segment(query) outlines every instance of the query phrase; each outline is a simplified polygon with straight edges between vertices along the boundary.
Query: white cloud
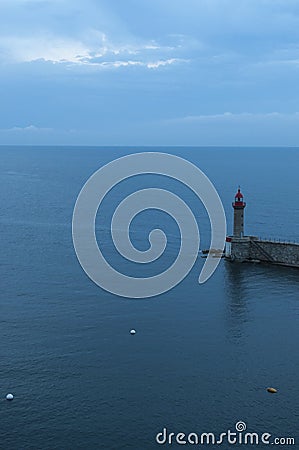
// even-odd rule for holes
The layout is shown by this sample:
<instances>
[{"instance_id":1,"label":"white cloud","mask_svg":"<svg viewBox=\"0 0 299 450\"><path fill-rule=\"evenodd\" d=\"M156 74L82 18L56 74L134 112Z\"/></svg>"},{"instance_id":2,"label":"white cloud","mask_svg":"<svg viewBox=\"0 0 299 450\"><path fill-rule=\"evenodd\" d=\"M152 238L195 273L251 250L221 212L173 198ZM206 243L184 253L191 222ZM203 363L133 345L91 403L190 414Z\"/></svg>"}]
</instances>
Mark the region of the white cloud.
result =
<instances>
[{"instance_id":1,"label":"white cloud","mask_svg":"<svg viewBox=\"0 0 299 450\"><path fill-rule=\"evenodd\" d=\"M238 113L224 112L224 113L204 115L192 115L179 118L171 119L166 120L167 123L189 123L204 122L235 121L262 120L268 119L299 120L299 112L289 113L290 114L284 113L273 112L265 113L247 113L249 112Z\"/></svg>"},{"instance_id":2,"label":"white cloud","mask_svg":"<svg viewBox=\"0 0 299 450\"><path fill-rule=\"evenodd\" d=\"M91 66L108 69L114 68L138 66L150 69L154 69L180 62L187 62L188 60L182 58L168 57L161 58L161 54L173 53L173 47L165 47L154 42L155 41L136 43L115 43L109 40L106 34L93 30L86 35L86 42L64 38L60 38L51 36L41 36L23 38L19 37L11 36L0 37L0 52L6 61L17 63L40 61L56 63L63 63L73 66ZM137 59L132 59L133 55Z\"/></svg>"},{"instance_id":3,"label":"white cloud","mask_svg":"<svg viewBox=\"0 0 299 450\"><path fill-rule=\"evenodd\" d=\"M53 129L51 128L40 127L30 124L32 125L24 126L25 127L16 126L9 128L4 129L0 129L0 132L13 133L18 132L23 133L23 132L27 133L28 132L34 132L32 133L39 132L46 132L53 131Z\"/></svg>"},{"instance_id":4,"label":"white cloud","mask_svg":"<svg viewBox=\"0 0 299 450\"><path fill-rule=\"evenodd\" d=\"M50 38L42 37L31 38L9 37L2 37L0 40L0 48L5 55L7 55L7 59L13 62L30 62L42 59L46 61L59 62L65 61L72 62L76 62L82 58L89 56L90 50L81 42L69 39Z\"/></svg>"},{"instance_id":5,"label":"white cloud","mask_svg":"<svg viewBox=\"0 0 299 450\"><path fill-rule=\"evenodd\" d=\"M148 68L152 68L154 69L159 67L162 66L170 65L179 62L190 62L187 60L176 58L170 58L172 59L163 60L159 60L155 62L146 63Z\"/></svg>"},{"instance_id":6,"label":"white cloud","mask_svg":"<svg viewBox=\"0 0 299 450\"><path fill-rule=\"evenodd\" d=\"M82 60L79 62L83 65L92 67L97 68L106 69L117 69L123 67L144 67L150 69L159 69L157 68L179 63L185 63L189 61L178 58L171 58L171 59L151 61L131 60L119 60L111 61L93 62L88 60Z\"/></svg>"}]
</instances>

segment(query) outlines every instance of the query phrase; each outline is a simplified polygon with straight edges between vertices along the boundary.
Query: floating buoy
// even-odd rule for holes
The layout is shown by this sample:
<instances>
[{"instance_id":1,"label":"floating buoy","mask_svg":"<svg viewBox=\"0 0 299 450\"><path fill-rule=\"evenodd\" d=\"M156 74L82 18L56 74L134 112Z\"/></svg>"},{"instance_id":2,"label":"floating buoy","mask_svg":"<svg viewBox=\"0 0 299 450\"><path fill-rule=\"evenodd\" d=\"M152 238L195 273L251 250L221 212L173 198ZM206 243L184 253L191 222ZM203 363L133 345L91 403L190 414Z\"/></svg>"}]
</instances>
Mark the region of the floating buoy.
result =
<instances>
[{"instance_id":1,"label":"floating buoy","mask_svg":"<svg viewBox=\"0 0 299 450\"><path fill-rule=\"evenodd\" d=\"M268 387L267 390L269 393L277 393L277 389L270 387Z\"/></svg>"},{"instance_id":2,"label":"floating buoy","mask_svg":"<svg viewBox=\"0 0 299 450\"><path fill-rule=\"evenodd\" d=\"M13 394L10 393L6 395L6 399L9 401L12 401L14 397Z\"/></svg>"},{"instance_id":3,"label":"floating buoy","mask_svg":"<svg viewBox=\"0 0 299 450\"><path fill-rule=\"evenodd\" d=\"M130 331L131 336L132 335L136 334L136 330L132 329Z\"/></svg>"}]
</instances>

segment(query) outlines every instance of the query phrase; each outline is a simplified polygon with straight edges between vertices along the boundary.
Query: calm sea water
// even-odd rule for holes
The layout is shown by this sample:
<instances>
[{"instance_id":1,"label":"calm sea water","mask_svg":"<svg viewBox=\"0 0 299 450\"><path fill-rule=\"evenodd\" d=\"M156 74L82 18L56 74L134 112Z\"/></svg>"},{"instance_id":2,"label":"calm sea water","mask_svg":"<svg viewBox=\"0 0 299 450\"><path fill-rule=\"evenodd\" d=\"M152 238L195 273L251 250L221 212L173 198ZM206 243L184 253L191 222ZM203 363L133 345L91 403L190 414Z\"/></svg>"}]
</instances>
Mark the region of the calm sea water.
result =
<instances>
[{"instance_id":1,"label":"calm sea water","mask_svg":"<svg viewBox=\"0 0 299 450\"><path fill-rule=\"evenodd\" d=\"M138 450L160 448L154 438L165 426L170 433L213 432L217 434L235 429L235 422L244 421L249 432L270 432L273 437L295 437L299 444L299 353L299 270L261 265L231 264L223 260L212 278L201 286L196 281L203 261L200 257L191 272L181 284L167 293L152 299L132 300L117 297L102 290L91 282L79 265L72 246L71 221L75 200L84 182L99 167L117 157L144 149L121 148L41 147L1 147L0 152L0 247L1 283L0 449L125 449ZM298 185L299 149L252 149L156 148L152 150L177 154L196 164L208 175L218 190L226 211L229 234L232 226L232 199L239 183L246 198L246 233L299 241L299 190ZM111 192L109 200L103 206L107 223L98 224L97 231L108 260L117 267L118 255L112 249L109 231L109 219L116 204L125 196L137 189L150 186L169 188L189 204L199 223L203 249L209 244L209 222L203 206L187 188L171 180L148 175L130 180ZM146 249L149 230L159 225L169 237L169 246L164 256L147 274L158 272L174 260L179 244L178 229L168 217L159 212L150 211L142 214L132 224L132 238L137 248ZM280 389L275 396L265 392L268 385ZM15 399L11 403L4 399L8 392L14 393ZM120 268L131 271L128 265L120 262ZM131 328L138 330L135 336L128 334ZM232 448L247 447L233 444Z\"/></svg>"}]
</instances>

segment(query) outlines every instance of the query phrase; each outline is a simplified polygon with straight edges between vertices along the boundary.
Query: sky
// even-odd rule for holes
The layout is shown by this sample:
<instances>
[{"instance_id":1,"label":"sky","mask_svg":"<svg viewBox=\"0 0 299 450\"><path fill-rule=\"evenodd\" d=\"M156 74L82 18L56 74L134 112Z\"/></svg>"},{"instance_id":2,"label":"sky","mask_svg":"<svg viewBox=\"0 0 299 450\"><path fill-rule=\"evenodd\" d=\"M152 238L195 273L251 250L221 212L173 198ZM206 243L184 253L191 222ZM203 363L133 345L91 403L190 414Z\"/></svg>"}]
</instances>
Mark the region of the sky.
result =
<instances>
[{"instance_id":1,"label":"sky","mask_svg":"<svg viewBox=\"0 0 299 450\"><path fill-rule=\"evenodd\" d=\"M29 0L0 0L0 145L75 145L158 146L162 145L219 146L299 146L299 0Z\"/></svg>"}]
</instances>

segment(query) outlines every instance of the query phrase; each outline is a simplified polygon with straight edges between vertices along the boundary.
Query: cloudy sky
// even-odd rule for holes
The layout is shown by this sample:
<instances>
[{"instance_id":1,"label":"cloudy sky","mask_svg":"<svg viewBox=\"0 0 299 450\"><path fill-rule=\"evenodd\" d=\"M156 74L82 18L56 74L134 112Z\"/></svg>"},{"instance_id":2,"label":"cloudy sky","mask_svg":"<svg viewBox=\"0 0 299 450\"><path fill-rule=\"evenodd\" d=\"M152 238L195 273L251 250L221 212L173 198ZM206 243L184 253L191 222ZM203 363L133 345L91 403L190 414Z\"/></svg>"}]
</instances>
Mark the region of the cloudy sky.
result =
<instances>
[{"instance_id":1,"label":"cloudy sky","mask_svg":"<svg viewBox=\"0 0 299 450\"><path fill-rule=\"evenodd\" d=\"M0 0L0 144L144 145L299 145L299 0L11 0Z\"/></svg>"}]
</instances>

